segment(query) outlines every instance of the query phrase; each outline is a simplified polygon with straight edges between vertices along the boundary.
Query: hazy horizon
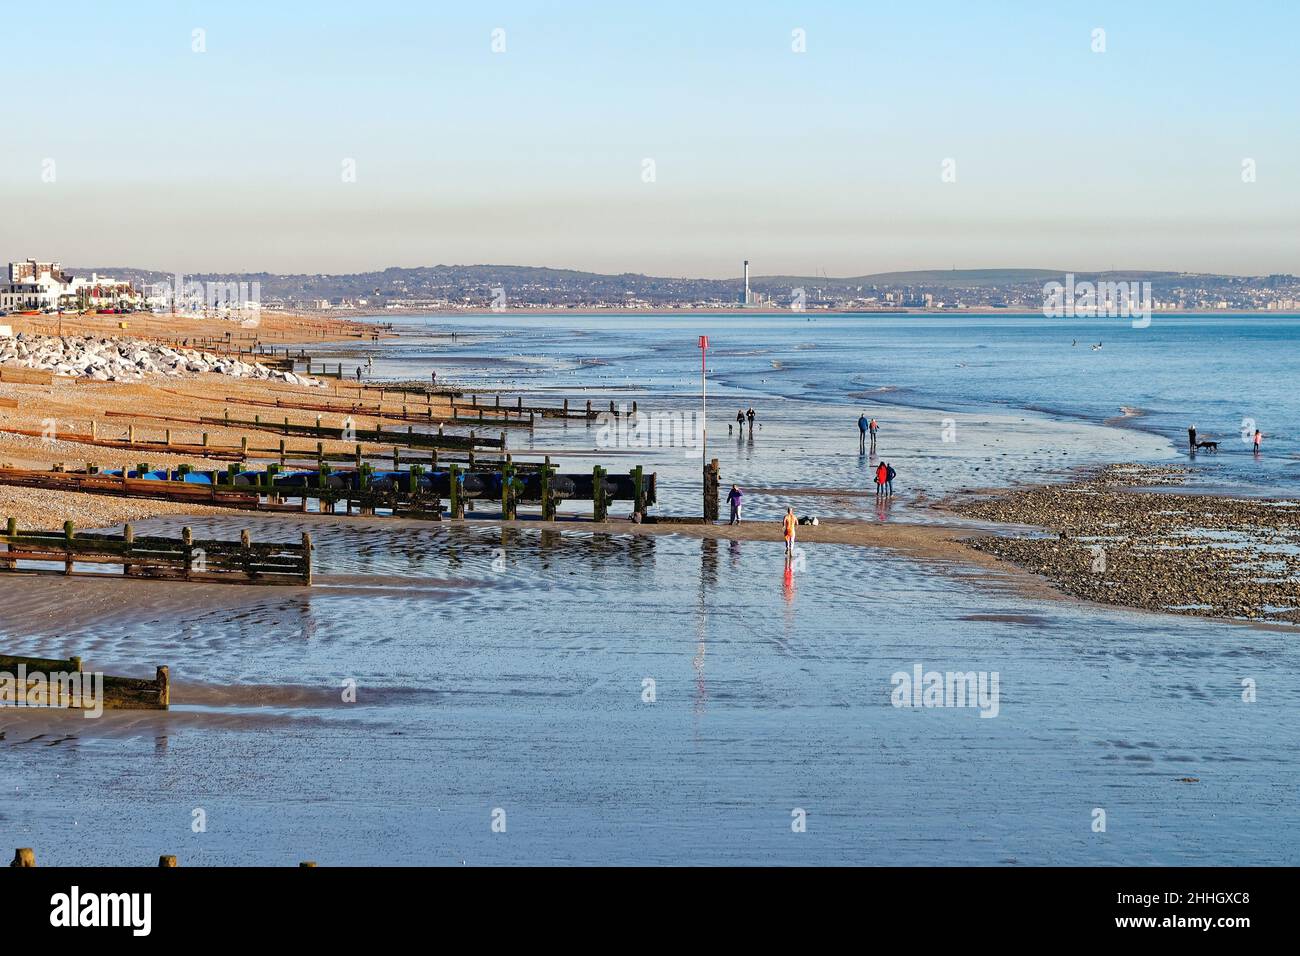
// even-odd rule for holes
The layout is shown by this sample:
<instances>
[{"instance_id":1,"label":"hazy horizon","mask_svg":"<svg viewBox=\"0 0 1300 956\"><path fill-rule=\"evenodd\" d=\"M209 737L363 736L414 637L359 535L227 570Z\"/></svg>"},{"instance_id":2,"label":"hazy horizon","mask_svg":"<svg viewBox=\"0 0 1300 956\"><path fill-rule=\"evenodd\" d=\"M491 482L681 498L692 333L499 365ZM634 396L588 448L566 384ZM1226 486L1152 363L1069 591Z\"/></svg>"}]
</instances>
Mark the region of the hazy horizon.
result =
<instances>
[{"instance_id":1,"label":"hazy horizon","mask_svg":"<svg viewBox=\"0 0 1300 956\"><path fill-rule=\"evenodd\" d=\"M543 265L527 263L440 262L409 265L390 265L372 269L361 269L351 272L332 272L321 270L278 271L269 269L230 270L196 269L183 275L236 274L267 274L281 276L344 276L387 271L391 269L406 270L447 268L452 269L523 269L581 273L612 277L631 275L670 280L679 278L712 281L740 280L743 272L738 268L734 274L689 276L633 270L618 272L601 272L560 265ZM1108 274L1119 275L1167 274L1230 276L1236 278L1257 278L1277 273L1205 273L1189 270L1156 270L1140 268L1123 268L1096 270L1071 268L1061 269L1032 266L998 266L968 269L922 269L850 275L799 275L787 272L758 272L751 261L750 276L751 281L779 278L822 279L826 281L843 281L927 273L1040 272L1051 276ZM68 270L75 273L93 270L108 274L114 271L168 272L155 266L127 263L108 264L102 263L81 264L57 260ZM0 256L0 261L20 261L30 258L45 262L54 257L46 256Z\"/></svg>"},{"instance_id":2,"label":"hazy horizon","mask_svg":"<svg viewBox=\"0 0 1300 956\"><path fill-rule=\"evenodd\" d=\"M42 17L14 18L6 25L6 72L18 103L0 169L0 245L10 257L129 264L160 271L343 274L444 263L555 263L536 267L694 278L728 278L749 258L753 274L851 277L901 271L1056 267L1256 275L1300 272L1300 185L1294 160L1300 138L1290 102L1298 11L1264 3L1239 3L1233 16L1163 0L1136 10L1115 2L1053 11L1018 1L979 10L948 1L913 10L665 3L631 12L581 2L543 10L508 2L485 12L379 2L362 8L330 1L293 11L234 1L223 5L138 3L130 15L84 2L66 4L61 30Z\"/></svg>"}]
</instances>

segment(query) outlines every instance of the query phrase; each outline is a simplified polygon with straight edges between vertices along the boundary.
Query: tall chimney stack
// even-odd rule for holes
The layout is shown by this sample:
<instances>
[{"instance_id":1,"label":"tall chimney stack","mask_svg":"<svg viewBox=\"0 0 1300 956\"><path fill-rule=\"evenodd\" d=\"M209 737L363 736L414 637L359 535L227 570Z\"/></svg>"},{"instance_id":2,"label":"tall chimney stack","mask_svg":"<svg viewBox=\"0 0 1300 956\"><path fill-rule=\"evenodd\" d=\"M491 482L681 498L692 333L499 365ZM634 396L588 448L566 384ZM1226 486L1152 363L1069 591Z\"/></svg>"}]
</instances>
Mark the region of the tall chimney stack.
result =
<instances>
[{"instance_id":1,"label":"tall chimney stack","mask_svg":"<svg viewBox=\"0 0 1300 956\"><path fill-rule=\"evenodd\" d=\"M749 260L744 260L744 281L743 304L747 307L750 303L749 270Z\"/></svg>"}]
</instances>

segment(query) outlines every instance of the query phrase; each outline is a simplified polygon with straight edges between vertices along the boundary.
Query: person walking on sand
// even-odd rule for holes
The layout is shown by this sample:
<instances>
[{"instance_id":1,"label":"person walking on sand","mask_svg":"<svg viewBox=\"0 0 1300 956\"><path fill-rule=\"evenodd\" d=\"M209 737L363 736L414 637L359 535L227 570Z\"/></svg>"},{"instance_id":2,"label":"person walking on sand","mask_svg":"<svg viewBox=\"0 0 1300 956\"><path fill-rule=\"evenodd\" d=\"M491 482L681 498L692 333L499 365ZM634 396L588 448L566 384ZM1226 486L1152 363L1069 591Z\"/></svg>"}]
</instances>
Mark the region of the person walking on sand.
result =
<instances>
[{"instance_id":1,"label":"person walking on sand","mask_svg":"<svg viewBox=\"0 0 1300 956\"><path fill-rule=\"evenodd\" d=\"M362 379L362 367L358 365L355 371L356 379L359 383Z\"/></svg>"},{"instance_id":2,"label":"person walking on sand","mask_svg":"<svg viewBox=\"0 0 1300 956\"><path fill-rule=\"evenodd\" d=\"M1262 433L1259 429L1255 429L1253 436L1253 450L1255 454L1259 454L1261 451L1262 437Z\"/></svg>"},{"instance_id":3,"label":"person walking on sand","mask_svg":"<svg viewBox=\"0 0 1300 956\"><path fill-rule=\"evenodd\" d=\"M874 479L876 486L876 496L879 500L884 495L888 472L886 464L882 462L876 467Z\"/></svg>"},{"instance_id":4,"label":"person walking on sand","mask_svg":"<svg viewBox=\"0 0 1300 956\"><path fill-rule=\"evenodd\" d=\"M736 421L740 434L744 434L745 419L745 415L742 410L738 410L736 417Z\"/></svg>"},{"instance_id":5,"label":"person walking on sand","mask_svg":"<svg viewBox=\"0 0 1300 956\"><path fill-rule=\"evenodd\" d=\"M785 543L785 550L787 555L793 554L797 523L798 523L792 507L787 507L787 511L783 519L783 531Z\"/></svg>"},{"instance_id":6,"label":"person walking on sand","mask_svg":"<svg viewBox=\"0 0 1300 956\"><path fill-rule=\"evenodd\" d=\"M870 423L863 411L858 420L858 425L860 432L860 453L864 453L866 449L866 439Z\"/></svg>"},{"instance_id":7,"label":"person walking on sand","mask_svg":"<svg viewBox=\"0 0 1300 956\"><path fill-rule=\"evenodd\" d=\"M1197 432L1195 424L1193 424L1188 428L1189 446L1190 450L1194 452L1196 448L1196 438Z\"/></svg>"},{"instance_id":8,"label":"person walking on sand","mask_svg":"<svg viewBox=\"0 0 1300 956\"><path fill-rule=\"evenodd\" d=\"M742 500L743 494L740 490L737 485L733 484L727 496L727 500L730 506L730 518L729 525L737 525L741 523Z\"/></svg>"},{"instance_id":9,"label":"person walking on sand","mask_svg":"<svg viewBox=\"0 0 1300 956\"><path fill-rule=\"evenodd\" d=\"M896 472L893 466L887 463L885 464L886 472L886 483L887 497L892 497L893 490L892 487L892 482L896 476Z\"/></svg>"},{"instance_id":10,"label":"person walking on sand","mask_svg":"<svg viewBox=\"0 0 1300 956\"><path fill-rule=\"evenodd\" d=\"M869 430L871 451L875 451L876 448L877 434L879 428L879 424L873 417L869 423L868 430Z\"/></svg>"},{"instance_id":11,"label":"person walking on sand","mask_svg":"<svg viewBox=\"0 0 1300 956\"><path fill-rule=\"evenodd\" d=\"M746 412L746 416L750 431L751 437L754 430L754 425L756 414L751 405Z\"/></svg>"}]
</instances>

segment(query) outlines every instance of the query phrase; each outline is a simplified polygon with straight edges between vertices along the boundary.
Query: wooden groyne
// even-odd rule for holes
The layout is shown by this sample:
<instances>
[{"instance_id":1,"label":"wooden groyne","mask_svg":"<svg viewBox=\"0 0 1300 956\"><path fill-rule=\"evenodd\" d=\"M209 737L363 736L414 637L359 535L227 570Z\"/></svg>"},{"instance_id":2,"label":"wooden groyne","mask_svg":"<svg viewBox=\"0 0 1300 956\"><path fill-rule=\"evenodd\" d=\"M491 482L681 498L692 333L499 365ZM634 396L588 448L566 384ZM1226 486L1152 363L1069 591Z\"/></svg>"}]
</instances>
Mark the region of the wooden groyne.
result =
<instances>
[{"instance_id":1,"label":"wooden groyne","mask_svg":"<svg viewBox=\"0 0 1300 956\"><path fill-rule=\"evenodd\" d=\"M183 455L217 460L238 461L244 457L240 447L218 447L209 445L205 442L200 444L172 442L169 429L163 440L155 441L136 440L133 427L128 429L127 436L121 439L110 438L99 435L97 428L92 421L91 431L82 433L70 432L60 432L53 436L60 441L122 450L151 451L173 455ZM42 438L49 437L47 431L10 427L0 427L0 433Z\"/></svg>"},{"instance_id":2,"label":"wooden groyne","mask_svg":"<svg viewBox=\"0 0 1300 956\"><path fill-rule=\"evenodd\" d=\"M0 485L161 500L260 511L309 511L309 502L316 502L321 512L337 513L340 502L346 515L356 506L364 515L383 508L398 516L441 519L443 500L448 501L451 518L463 518L467 503L483 500L500 500L504 518L515 518L519 504L541 504L543 519L554 519L558 505L565 501L592 501L594 520L605 521L612 501L629 501L640 515L656 502L656 476L637 466L625 474L613 474L598 465L589 473L559 473L547 459L538 467L523 469L509 460L498 470L468 470L453 462L444 470L428 471L416 464L407 470L381 471L363 463L360 469L283 471L271 464L263 471L242 471L234 464L226 471L151 472L143 464L135 473L83 472L0 469Z\"/></svg>"},{"instance_id":3,"label":"wooden groyne","mask_svg":"<svg viewBox=\"0 0 1300 956\"><path fill-rule=\"evenodd\" d=\"M0 655L0 671L8 675L23 675L22 687L15 687L16 692L21 694L26 706L85 708L85 690L81 692L82 700L77 702L66 675L86 675L80 657L65 659L50 659L20 656ZM98 702L106 709L131 710L168 710L170 702L170 680L168 667L158 665L154 679L136 678L102 675L102 694ZM0 706L14 705L14 701L0 701ZM34 687L37 699L30 700ZM79 685L85 688L84 678Z\"/></svg>"},{"instance_id":4,"label":"wooden groyne","mask_svg":"<svg viewBox=\"0 0 1300 956\"><path fill-rule=\"evenodd\" d=\"M0 382L16 384L52 385L54 377L53 372L46 370L33 369L11 366L0 366Z\"/></svg>"},{"instance_id":5,"label":"wooden groyne","mask_svg":"<svg viewBox=\"0 0 1300 956\"><path fill-rule=\"evenodd\" d=\"M452 435L443 433L440 426L438 433L416 432L411 425L403 431L325 425L319 418L317 423L291 423L287 417L280 421L264 420L258 415L251 421L232 418L227 415L220 418L204 416L198 418L126 412L106 411L105 417L155 420L198 427L208 426L269 432L288 436L311 437L327 440L354 442L447 450L475 448L506 448L506 438L503 432L498 439L479 435L472 431L467 435Z\"/></svg>"},{"instance_id":6,"label":"wooden groyne","mask_svg":"<svg viewBox=\"0 0 1300 956\"><path fill-rule=\"evenodd\" d=\"M312 582L312 545L310 535L304 533L300 544L253 543L246 530L239 541L195 540L190 529L184 528L180 539L154 536L136 536L128 523L122 535L77 532L71 522L66 522L62 533L18 530L16 520L10 517L0 539L6 550L0 552L0 573L43 573L39 570L19 569L19 562L59 565L60 570L48 569L43 572L73 575L75 564L122 565L124 577L199 582L310 586Z\"/></svg>"}]
</instances>

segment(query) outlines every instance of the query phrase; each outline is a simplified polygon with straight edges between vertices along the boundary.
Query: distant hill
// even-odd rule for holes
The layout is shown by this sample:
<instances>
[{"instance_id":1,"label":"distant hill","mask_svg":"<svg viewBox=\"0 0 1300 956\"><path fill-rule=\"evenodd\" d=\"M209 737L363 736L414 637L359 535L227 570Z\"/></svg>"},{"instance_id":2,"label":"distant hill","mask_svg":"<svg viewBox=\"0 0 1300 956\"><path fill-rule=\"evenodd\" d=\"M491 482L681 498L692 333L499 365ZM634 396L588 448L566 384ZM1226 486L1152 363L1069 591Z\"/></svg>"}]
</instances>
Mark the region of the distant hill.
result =
<instances>
[{"instance_id":1,"label":"distant hill","mask_svg":"<svg viewBox=\"0 0 1300 956\"><path fill-rule=\"evenodd\" d=\"M604 274L544 267L487 264L439 265L344 274L208 273L186 276L187 281L260 283L262 300L300 304L363 300L366 308L406 302L480 306L492 301L494 288L503 288L508 302L562 307L631 304L650 305L740 302L743 290L743 278L701 279L652 276L634 273ZM994 269L904 271L843 277L773 275L751 276L750 287L769 304L787 304L800 288L809 303L825 306L846 303L913 303L926 296L951 304L995 306L1040 301L1043 285L1052 281L1063 281L1067 270L1006 268ZM1198 296L1240 291L1247 285L1264 289L1289 289L1298 281L1289 276L1249 277L1135 270L1098 272L1075 271L1076 280L1150 281L1157 296L1190 289ZM160 271L125 267L72 268L75 274L98 272L144 284L172 281L172 275Z\"/></svg>"}]
</instances>

